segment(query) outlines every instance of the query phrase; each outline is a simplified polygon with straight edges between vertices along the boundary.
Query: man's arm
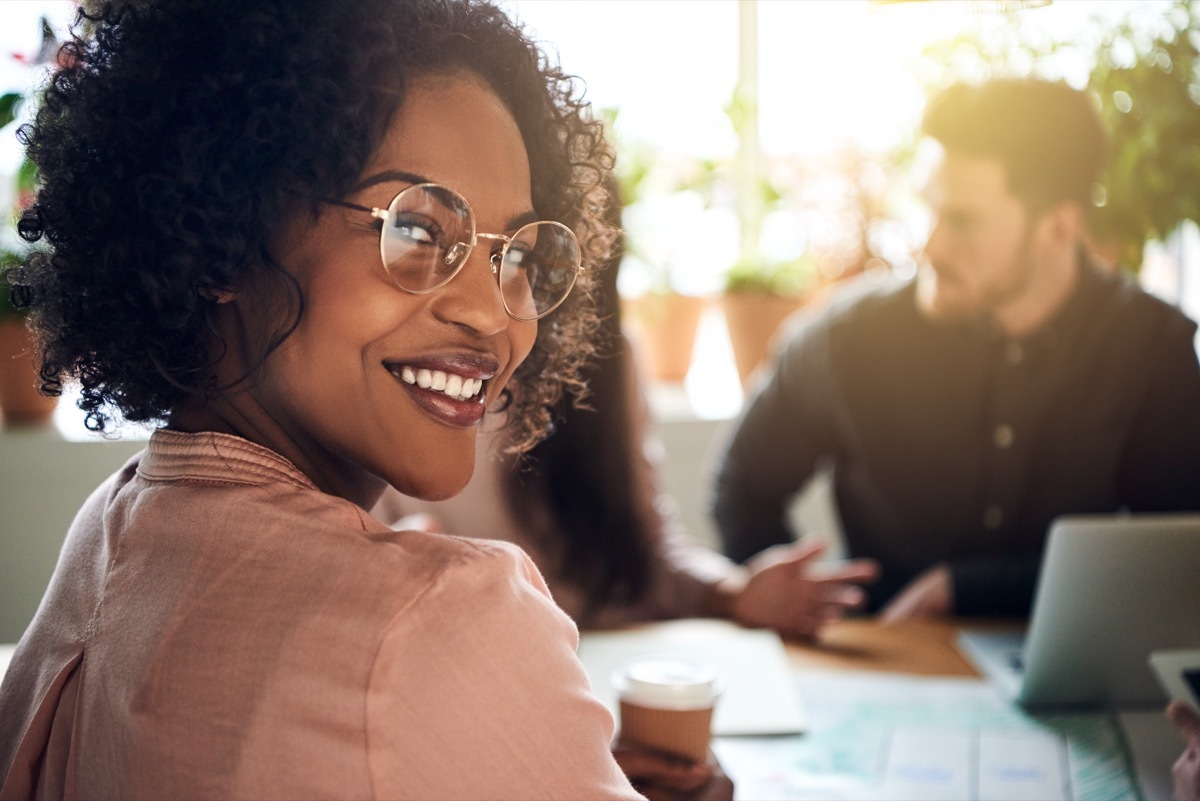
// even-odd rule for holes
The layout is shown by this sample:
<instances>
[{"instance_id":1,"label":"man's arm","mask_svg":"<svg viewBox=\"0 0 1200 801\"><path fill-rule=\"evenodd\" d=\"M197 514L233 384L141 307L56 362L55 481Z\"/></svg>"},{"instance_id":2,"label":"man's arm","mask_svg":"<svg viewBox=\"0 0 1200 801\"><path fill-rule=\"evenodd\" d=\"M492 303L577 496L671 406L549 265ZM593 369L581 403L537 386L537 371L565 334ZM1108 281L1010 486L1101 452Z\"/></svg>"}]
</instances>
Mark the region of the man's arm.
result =
<instances>
[{"instance_id":1,"label":"man's arm","mask_svg":"<svg viewBox=\"0 0 1200 801\"><path fill-rule=\"evenodd\" d=\"M726 444L716 475L712 511L726 555L742 563L770 546L791 542L794 538L786 519L791 500L809 479L827 447L814 432L830 431L829 425L823 421L821 409L832 384L822 330L807 324L788 342L777 359L768 380L750 400Z\"/></svg>"},{"instance_id":2,"label":"man's arm","mask_svg":"<svg viewBox=\"0 0 1200 801\"><path fill-rule=\"evenodd\" d=\"M1160 512L1200 510L1200 422L1200 366L1194 344L1195 323L1179 315L1170 319L1163 337L1146 357L1153 360L1154 368L1126 444L1119 485L1122 498L1132 511L1156 511Z\"/></svg>"}]
</instances>

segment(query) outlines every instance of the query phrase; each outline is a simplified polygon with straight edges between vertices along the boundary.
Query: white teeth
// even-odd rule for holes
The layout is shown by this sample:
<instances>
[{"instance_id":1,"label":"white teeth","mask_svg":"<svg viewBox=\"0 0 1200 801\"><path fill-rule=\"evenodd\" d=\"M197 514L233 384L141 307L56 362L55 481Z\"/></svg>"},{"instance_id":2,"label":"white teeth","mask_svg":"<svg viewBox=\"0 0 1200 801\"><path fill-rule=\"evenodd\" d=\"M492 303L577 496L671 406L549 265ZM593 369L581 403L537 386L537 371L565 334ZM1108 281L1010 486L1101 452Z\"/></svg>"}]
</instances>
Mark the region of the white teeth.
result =
<instances>
[{"instance_id":1,"label":"white teeth","mask_svg":"<svg viewBox=\"0 0 1200 801\"><path fill-rule=\"evenodd\" d=\"M467 400L477 395L482 390L483 380L464 377L459 375L438 370L431 370L423 368L415 370L411 367L405 366L400 369L398 376L401 380L410 385L414 384L424 389L439 391L456 400Z\"/></svg>"}]
</instances>

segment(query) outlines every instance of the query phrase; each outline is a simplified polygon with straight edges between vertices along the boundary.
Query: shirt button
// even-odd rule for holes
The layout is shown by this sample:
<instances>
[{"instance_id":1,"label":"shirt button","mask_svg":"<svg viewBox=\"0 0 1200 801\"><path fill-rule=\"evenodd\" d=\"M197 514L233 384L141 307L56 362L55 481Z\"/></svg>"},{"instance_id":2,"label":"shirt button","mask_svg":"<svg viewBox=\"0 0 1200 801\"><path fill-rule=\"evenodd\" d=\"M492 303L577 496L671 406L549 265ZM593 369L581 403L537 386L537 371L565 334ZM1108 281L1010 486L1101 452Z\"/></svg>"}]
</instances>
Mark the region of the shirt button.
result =
<instances>
[{"instance_id":1,"label":"shirt button","mask_svg":"<svg viewBox=\"0 0 1200 801\"><path fill-rule=\"evenodd\" d=\"M1005 352L1005 358L1008 364L1015 366L1022 363L1024 358L1024 347L1018 342L1010 342L1006 345Z\"/></svg>"},{"instance_id":2,"label":"shirt button","mask_svg":"<svg viewBox=\"0 0 1200 801\"><path fill-rule=\"evenodd\" d=\"M1014 430L1010 425L1002 424L995 429L994 434L994 443L997 448L1002 449L1006 449L1012 445L1014 438Z\"/></svg>"},{"instance_id":3,"label":"shirt button","mask_svg":"<svg viewBox=\"0 0 1200 801\"><path fill-rule=\"evenodd\" d=\"M985 509L982 517L982 521L985 528L989 530L995 530L999 528L1003 521L1003 510L996 506L990 506Z\"/></svg>"}]
</instances>

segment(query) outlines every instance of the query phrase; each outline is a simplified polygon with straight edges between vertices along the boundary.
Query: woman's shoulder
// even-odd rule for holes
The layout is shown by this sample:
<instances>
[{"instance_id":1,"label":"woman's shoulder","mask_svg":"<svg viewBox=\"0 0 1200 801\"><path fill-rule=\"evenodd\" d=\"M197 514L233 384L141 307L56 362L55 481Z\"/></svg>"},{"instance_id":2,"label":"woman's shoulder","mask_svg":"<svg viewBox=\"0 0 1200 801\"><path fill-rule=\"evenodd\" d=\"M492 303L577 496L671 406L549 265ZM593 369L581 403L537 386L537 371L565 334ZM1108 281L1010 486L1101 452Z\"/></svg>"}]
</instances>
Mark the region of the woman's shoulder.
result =
<instances>
[{"instance_id":1,"label":"woman's shoulder","mask_svg":"<svg viewBox=\"0 0 1200 801\"><path fill-rule=\"evenodd\" d=\"M518 546L508 542L465 536L413 531L390 531L370 537L378 543L388 545L379 554L383 575L392 577L404 573L408 578L401 582L411 592L414 580L421 588L419 601L424 605L489 608L500 602L532 593L550 602L550 596L542 575L529 556Z\"/></svg>"},{"instance_id":2,"label":"woman's shoulder","mask_svg":"<svg viewBox=\"0 0 1200 801\"><path fill-rule=\"evenodd\" d=\"M157 431L143 455L124 469L126 481L117 480L87 517L121 542L118 561L147 575L189 574L198 564L225 564L233 595L247 587L325 606L330 614L342 614L336 608L375 599L363 610L361 621L373 618L378 625L436 584L495 581L488 576L517 576L536 583L541 579L520 549L503 543L415 531L396 531L350 501L321 492L296 468L270 451L234 437L185 435Z\"/></svg>"},{"instance_id":3,"label":"woman's shoulder","mask_svg":"<svg viewBox=\"0 0 1200 801\"><path fill-rule=\"evenodd\" d=\"M614 724L611 714L591 693L588 678L576 655L580 637L574 623L555 605L530 559L513 544L443 535L397 532L408 549L424 548L450 557L439 565L436 575L408 607L398 610L383 633L372 665L367 714L373 784L385 795L399 792L460 797L562 797L583 798L632 797L628 784L608 752ZM513 737L521 738L526 748L512 749ZM419 724L420 737L412 736L412 725Z\"/></svg>"}]
</instances>

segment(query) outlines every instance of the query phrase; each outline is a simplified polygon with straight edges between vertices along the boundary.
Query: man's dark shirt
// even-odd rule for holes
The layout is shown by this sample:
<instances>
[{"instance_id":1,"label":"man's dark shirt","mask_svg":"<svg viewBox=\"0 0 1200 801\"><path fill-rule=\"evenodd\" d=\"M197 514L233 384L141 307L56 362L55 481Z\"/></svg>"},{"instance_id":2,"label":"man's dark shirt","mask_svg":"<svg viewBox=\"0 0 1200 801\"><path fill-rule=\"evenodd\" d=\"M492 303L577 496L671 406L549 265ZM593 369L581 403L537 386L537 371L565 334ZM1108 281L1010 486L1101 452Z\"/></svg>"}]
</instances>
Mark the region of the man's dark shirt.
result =
<instances>
[{"instance_id":1,"label":"man's dark shirt","mask_svg":"<svg viewBox=\"0 0 1200 801\"><path fill-rule=\"evenodd\" d=\"M1193 339L1197 326L1175 308L1137 289L1125 278L1086 267L1074 295L1050 322L1028 337L1012 341L987 324L937 324L920 315L915 301L915 283L872 285L833 302L798 329L782 351L771 376L750 403L734 431L718 472L713 510L727 555L743 561L769 545L791 541L786 509L797 492L822 465L832 466L835 496L850 556L875 557L883 567L880 581L868 588L870 609L877 610L914 577L940 560L951 565L956 614L1027 615L1049 524L1059 514L1200 510L1200 372Z\"/></svg>"}]
</instances>

